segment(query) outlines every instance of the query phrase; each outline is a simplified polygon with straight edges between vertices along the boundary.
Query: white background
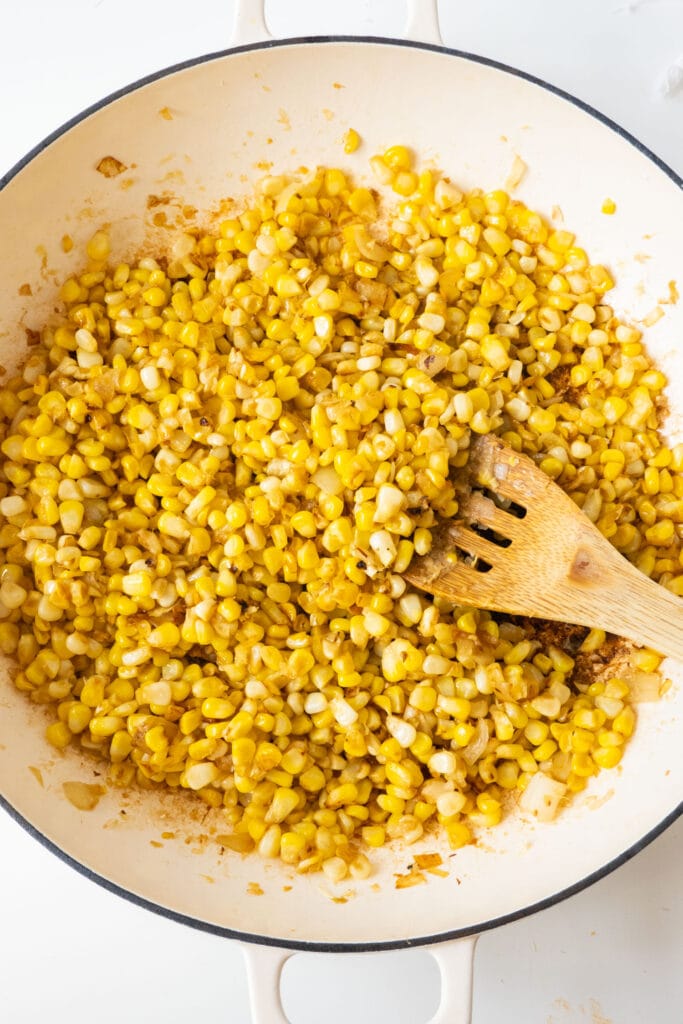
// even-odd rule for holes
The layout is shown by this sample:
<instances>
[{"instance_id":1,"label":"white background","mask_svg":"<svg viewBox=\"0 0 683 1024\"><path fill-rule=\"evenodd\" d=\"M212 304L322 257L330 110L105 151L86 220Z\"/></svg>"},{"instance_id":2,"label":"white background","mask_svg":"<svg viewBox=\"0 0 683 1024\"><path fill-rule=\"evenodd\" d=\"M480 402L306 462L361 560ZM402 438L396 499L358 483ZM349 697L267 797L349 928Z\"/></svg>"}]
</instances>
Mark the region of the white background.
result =
<instances>
[{"instance_id":1,"label":"white background","mask_svg":"<svg viewBox=\"0 0 683 1024\"><path fill-rule=\"evenodd\" d=\"M45 851L4 814L0 816L0 1024L112 1024L162 1021L166 1024L250 1024L242 955L235 944L189 930L131 906L80 877ZM541 914L482 936L476 958L473 1024L679 1024L683 1018L683 822L679 822L640 855L591 889ZM683 0L478 0L441 0L442 28L446 44L518 66L571 92L615 119L683 175L683 89L664 97L656 86L669 67L683 57ZM228 45L232 0L165 0L152 4L139 0L0 0L0 174L61 123L112 90L156 69ZM283 987L285 1006L293 1024L423 1024L439 1002L437 969L426 951L371 956L297 956L286 968ZM274 35L323 33L400 34L405 11L397 0L271 0L267 11ZM574 153L567 139L567 160L591 157Z\"/></svg>"}]
</instances>

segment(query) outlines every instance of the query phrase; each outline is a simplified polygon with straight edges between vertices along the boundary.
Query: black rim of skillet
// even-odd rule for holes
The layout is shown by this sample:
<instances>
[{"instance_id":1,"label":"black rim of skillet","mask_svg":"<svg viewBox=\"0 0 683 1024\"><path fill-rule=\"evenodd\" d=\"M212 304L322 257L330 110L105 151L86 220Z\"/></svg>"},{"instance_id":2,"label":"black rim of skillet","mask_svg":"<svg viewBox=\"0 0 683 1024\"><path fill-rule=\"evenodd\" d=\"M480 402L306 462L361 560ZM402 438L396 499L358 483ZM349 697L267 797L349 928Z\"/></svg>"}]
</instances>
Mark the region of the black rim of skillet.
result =
<instances>
[{"instance_id":1,"label":"black rim of skillet","mask_svg":"<svg viewBox=\"0 0 683 1024\"><path fill-rule=\"evenodd\" d=\"M174 921L205 932L244 942L308 952L367 952L409 948L440 943L481 933L518 920L552 906L590 886L633 858L678 819L683 813L683 801L652 829L616 857L572 885L519 910L481 922L474 926L430 935L383 941L341 943L326 941L289 940L234 930L183 914L134 893L98 874L72 857L50 840L25 818L0 794L0 806L37 841L85 877L130 902ZM451 56L496 69L531 83L574 105L614 132L645 156L683 191L683 178L626 130L590 105L546 81L497 61L443 46L384 37L331 35L273 40L231 48L184 61L141 78L112 93L69 120L31 150L0 178L0 192L35 158L66 132L111 103L147 85L178 72L235 54L279 47L337 43L371 44L413 48Z\"/></svg>"}]
</instances>

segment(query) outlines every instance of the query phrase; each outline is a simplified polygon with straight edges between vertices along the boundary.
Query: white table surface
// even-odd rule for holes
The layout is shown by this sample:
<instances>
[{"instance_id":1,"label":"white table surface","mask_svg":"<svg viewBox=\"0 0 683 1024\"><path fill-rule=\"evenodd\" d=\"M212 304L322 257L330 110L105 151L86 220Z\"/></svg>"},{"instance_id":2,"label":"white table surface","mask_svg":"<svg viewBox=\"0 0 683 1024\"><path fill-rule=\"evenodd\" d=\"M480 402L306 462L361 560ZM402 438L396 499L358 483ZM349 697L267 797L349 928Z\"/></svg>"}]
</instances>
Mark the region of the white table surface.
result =
<instances>
[{"instance_id":1,"label":"white table surface","mask_svg":"<svg viewBox=\"0 0 683 1024\"><path fill-rule=\"evenodd\" d=\"M235 944L179 926L132 906L88 882L37 844L6 815L0 814L0 1024L91 1024L141 1024L148 1021L247 1024L250 1019L241 951ZM477 946L473 1024L679 1024L683 1019L683 821L679 821L637 857L588 890L547 911L484 935ZM520 67L576 94L619 122L681 174L683 170L683 89L665 96L657 86L667 69L683 59L683 0L514 0L441 0L442 26L445 43ZM2 0L0 14L0 175L51 130L107 93L151 71L227 44L232 0L162 0L154 4L131 0ZM286 968L283 985L285 1005L293 1024L422 1024L437 1008L438 972L428 953L418 950L369 956L296 956ZM274 34L354 33L399 35L404 7L395 0L270 0L268 14Z\"/></svg>"}]
</instances>

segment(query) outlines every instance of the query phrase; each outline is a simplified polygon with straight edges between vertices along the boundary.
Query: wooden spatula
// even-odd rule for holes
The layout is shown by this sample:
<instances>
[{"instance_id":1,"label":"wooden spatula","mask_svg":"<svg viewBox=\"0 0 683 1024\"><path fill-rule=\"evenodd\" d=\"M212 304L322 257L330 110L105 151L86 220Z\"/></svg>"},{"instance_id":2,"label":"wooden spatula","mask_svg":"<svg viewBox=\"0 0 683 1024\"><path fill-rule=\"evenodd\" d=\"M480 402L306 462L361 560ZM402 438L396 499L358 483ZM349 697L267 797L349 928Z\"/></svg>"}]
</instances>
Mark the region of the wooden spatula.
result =
<instances>
[{"instance_id":1,"label":"wooden spatula","mask_svg":"<svg viewBox=\"0 0 683 1024\"><path fill-rule=\"evenodd\" d=\"M645 576L616 551L571 499L526 456L520 455L492 434L473 440L457 518L441 521L433 530L433 545L429 555L414 558L404 576L415 587L457 603L490 610L571 623L603 629L683 660L683 601Z\"/></svg>"}]
</instances>

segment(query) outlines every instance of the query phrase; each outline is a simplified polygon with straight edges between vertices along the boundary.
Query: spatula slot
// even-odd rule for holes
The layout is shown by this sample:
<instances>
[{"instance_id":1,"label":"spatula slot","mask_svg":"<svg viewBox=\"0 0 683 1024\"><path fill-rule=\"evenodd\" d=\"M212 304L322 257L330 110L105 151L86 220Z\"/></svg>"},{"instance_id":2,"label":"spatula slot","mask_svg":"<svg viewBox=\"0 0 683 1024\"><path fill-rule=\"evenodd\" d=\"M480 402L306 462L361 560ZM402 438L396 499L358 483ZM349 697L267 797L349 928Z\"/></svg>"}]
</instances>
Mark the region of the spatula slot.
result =
<instances>
[{"instance_id":1,"label":"spatula slot","mask_svg":"<svg viewBox=\"0 0 683 1024\"><path fill-rule=\"evenodd\" d=\"M464 550L465 549L458 548L459 554L462 556L459 560L461 564L479 573L486 573L492 570L492 565L479 557L472 555Z\"/></svg>"},{"instance_id":2,"label":"spatula slot","mask_svg":"<svg viewBox=\"0 0 683 1024\"><path fill-rule=\"evenodd\" d=\"M498 509L518 519L526 518L527 510L524 506L505 497L493 490L482 487L479 493L493 502Z\"/></svg>"},{"instance_id":3,"label":"spatula slot","mask_svg":"<svg viewBox=\"0 0 683 1024\"><path fill-rule=\"evenodd\" d=\"M475 520L469 524L470 528L481 537L490 541L500 547L505 548L509 547L512 542L511 539L480 523Z\"/></svg>"},{"instance_id":4,"label":"spatula slot","mask_svg":"<svg viewBox=\"0 0 683 1024\"><path fill-rule=\"evenodd\" d=\"M519 519L525 518L527 514L527 509L523 506L511 501L506 504L501 504L500 508Z\"/></svg>"},{"instance_id":5,"label":"spatula slot","mask_svg":"<svg viewBox=\"0 0 683 1024\"><path fill-rule=\"evenodd\" d=\"M501 548L507 548L520 532L522 518L526 516L526 510L522 506L508 507L501 507L499 495L478 489L473 491L460 502L459 517L461 522L482 538Z\"/></svg>"}]
</instances>

